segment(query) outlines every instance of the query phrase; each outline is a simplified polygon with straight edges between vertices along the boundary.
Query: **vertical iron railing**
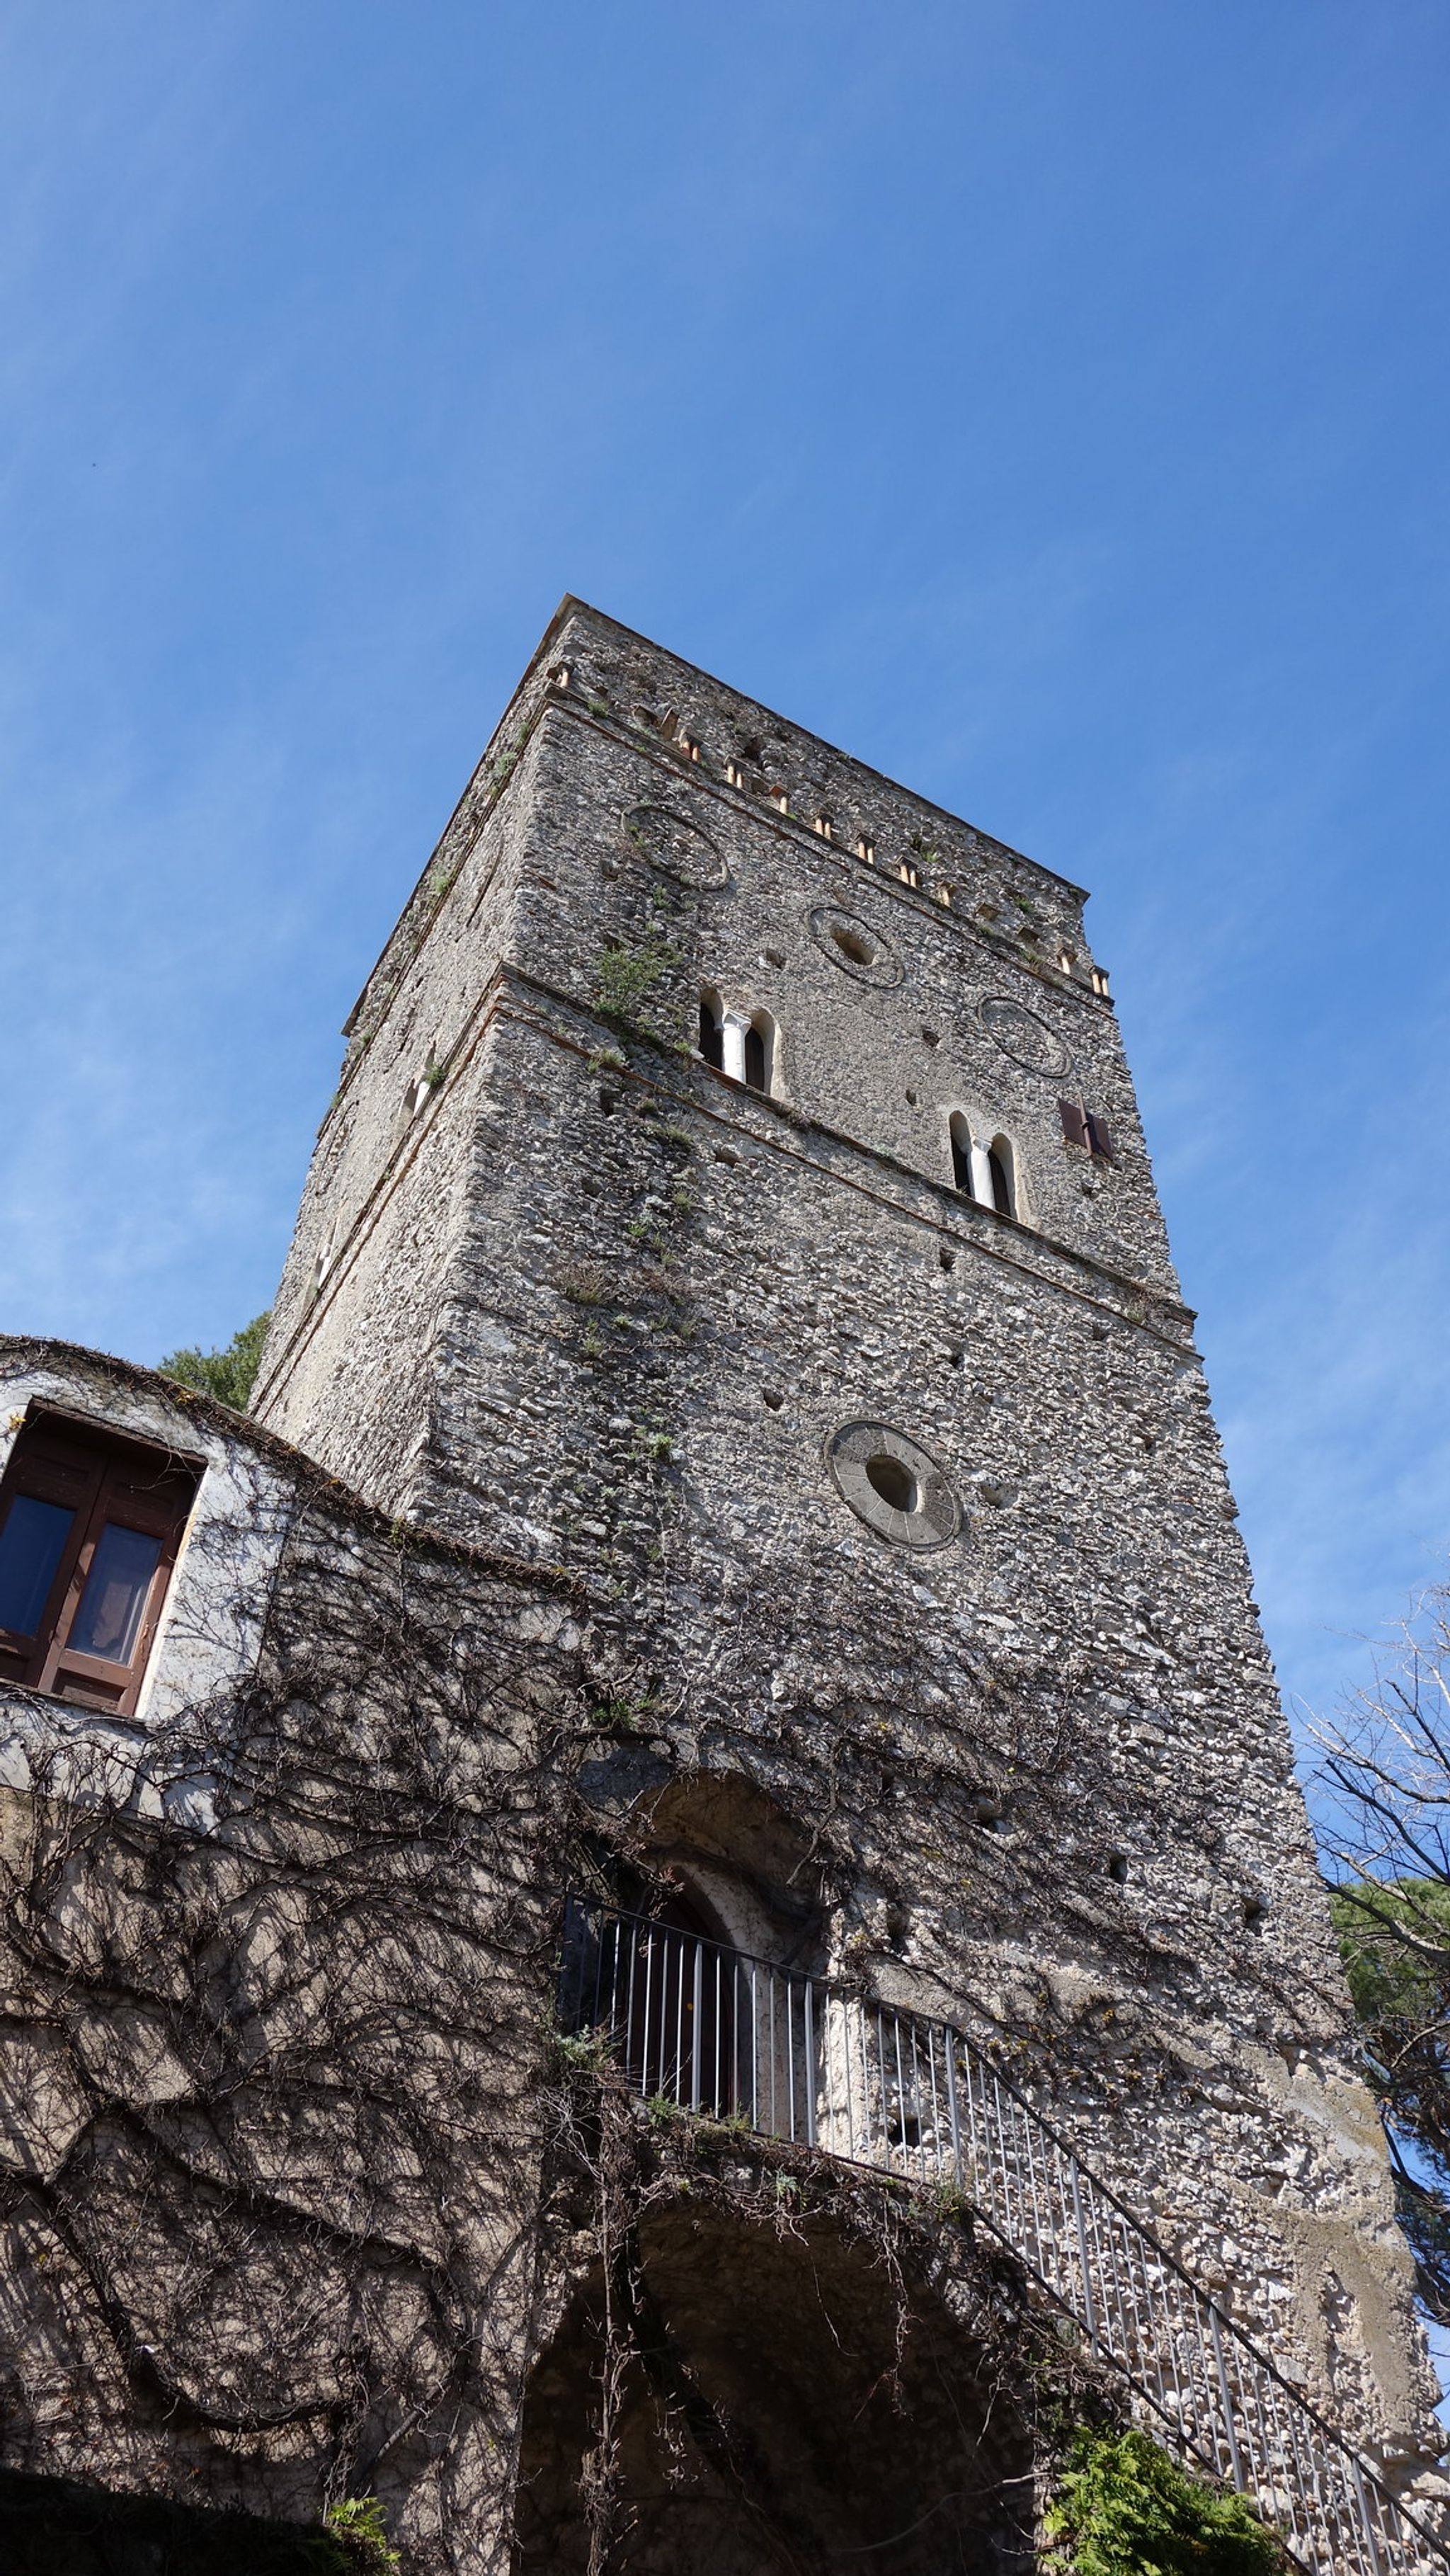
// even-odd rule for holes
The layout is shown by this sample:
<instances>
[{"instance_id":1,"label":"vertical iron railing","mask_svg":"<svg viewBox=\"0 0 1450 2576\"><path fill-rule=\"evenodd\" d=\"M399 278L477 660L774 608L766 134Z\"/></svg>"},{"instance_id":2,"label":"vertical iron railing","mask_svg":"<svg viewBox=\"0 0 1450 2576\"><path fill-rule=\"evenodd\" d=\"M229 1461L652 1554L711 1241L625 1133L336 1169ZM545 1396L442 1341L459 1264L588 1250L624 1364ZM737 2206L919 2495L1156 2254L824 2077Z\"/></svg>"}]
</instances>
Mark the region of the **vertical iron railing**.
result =
<instances>
[{"instance_id":1,"label":"vertical iron railing","mask_svg":"<svg viewBox=\"0 0 1450 2576\"><path fill-rule=\"evenodd\" d=\"M1132 2390L1140 2418L1184 2458L1242 2492L1312 2576L1427 2576L1450 2565L1450 2553L1136 2218L961 2030L885 2006L649 1919L571 1896L567 1904L560 2000L563 2029L605 2047L639 2095L927 2184L953 2187Z\"/></svg>"}]
</instances>

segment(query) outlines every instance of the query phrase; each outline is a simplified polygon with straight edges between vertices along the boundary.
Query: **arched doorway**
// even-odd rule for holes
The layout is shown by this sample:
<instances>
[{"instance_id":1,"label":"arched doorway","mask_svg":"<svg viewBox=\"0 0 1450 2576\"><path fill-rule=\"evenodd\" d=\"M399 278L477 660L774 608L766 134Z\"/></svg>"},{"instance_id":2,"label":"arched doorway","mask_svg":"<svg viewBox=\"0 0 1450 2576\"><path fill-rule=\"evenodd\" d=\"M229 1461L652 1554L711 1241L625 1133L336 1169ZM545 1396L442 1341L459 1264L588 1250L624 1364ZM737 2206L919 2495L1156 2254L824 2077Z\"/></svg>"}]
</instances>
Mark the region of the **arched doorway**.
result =
<instances>
[{"instance_id":1,"label":"arched doorway","mask_svg":"<svg viewBox=\"0 0 1450 2576\"><path fill-rule=\"evenodd\" d=\"M523 2428L513 2576L587 2576L591 2543L610 2576L1025 2576L1032 2563L1032 2443L1005 2386L938 2296L822 2216L802 2215L785 2229L691 2198L640 2216L630 2341L616 2372L607 2374L603 2275L581 2288L530 2379ZM613 2451L600 2459L600 2391L608 2375L617 2395Z\"/></svg>"}]
</instances>

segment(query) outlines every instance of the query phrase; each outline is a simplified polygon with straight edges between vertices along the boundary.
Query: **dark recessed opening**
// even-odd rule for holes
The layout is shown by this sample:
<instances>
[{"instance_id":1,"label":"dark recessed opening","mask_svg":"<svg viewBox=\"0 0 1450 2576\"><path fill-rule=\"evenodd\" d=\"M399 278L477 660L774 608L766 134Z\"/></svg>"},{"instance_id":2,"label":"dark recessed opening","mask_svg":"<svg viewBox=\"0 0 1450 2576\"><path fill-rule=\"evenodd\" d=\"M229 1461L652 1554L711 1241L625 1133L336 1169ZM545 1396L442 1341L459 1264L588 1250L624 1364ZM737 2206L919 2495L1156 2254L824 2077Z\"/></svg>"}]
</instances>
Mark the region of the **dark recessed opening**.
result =
<instances>
[{"instance_id":1,"label":"dark recessed opening","mask_svg":"<svg viewBox=\"0 0 1450 2576\"><path fill-rule=\"evenodd\" d=\"M1125 1883L1128 1875L1128 1863L1125 1855L1115 1852L1109 1856L1107 1868L1110 1879L1119 1884Z\"/></svg>"},{"instance_id":2,"label":"dark recessed opening","mask_svg":"<svg viewBox=\"0 0 1450 2576\"><path fill-rule=\"evenodd\" d=\"M607 1089L600 1089L598 1096L599 1109L605 1114L611 1114L618 1105L619 1095L614 1091Z\"/></svg>"},{"instance_id":3,"label":"dark recessed opening","mask_svg":"<svg viewBox=\"0 0 1450 2576\"><path fill-rule=\"evenodd\" d=\"M859 932L839 924L832 926L831 937L842 954L851 962L868 967L875 961L876 951L873 944Z\"/></svg>"},{"instance_id":4,"label":"dark recessed opening","mask_svg":"<svg viewBox=\"0 0 1450 2576\"><path fill-rule=\"evenodd\" d=\"M783 1395L779 1392L767 1389L763 1394L763 1400L766 1406L773 1411L779 1411L783 1405Z\"/></svg>"},{"instance_id":5,"label":"dark recessed opening","mask_svg":"<svg viewBox=\"0 0 1450 2576\"><path fill-rule=\"evenodd\" d=\"M918 1508L919 1494L916 1479L903 1461L887 1452L867 1460L865 1468L866 1477L876 1494L893 1509L909 1514Z\"/></svg>"},{"instance_id":6,"label":"dark recessed opening","mask_svg":"<svg viewBox=\"0 0 1450 2576\"><path fill-rule=\"evenodd\" d=\"M953 1347L948 1350L947 1356L949 1366L954 1369L958 1369L962 1367L964 1360L964 1352L962 1348Z\"/></svg>"},{"instance_id":7,"label":"dark recessed opening","mask_svg":"<svg viewBox=\"0 0 1450 2576\"><path fill-rule=\"evenodd\" d=\"M908 1105L914 1106L918 1105L918 1095L915 1090L909 1089L904 1093Z\"/></svg>"},{"instance_id":8,"label":"dark recessed opening","mask_svg":"<svg viewBox=\"0 0 1450 2576\"><path fill-rule=\"evenodd\" d=\"M1242 1901L1242 1910L1243 1922L1246 1929L1255 1929L1259 1927L1267 1912L1267 1906L1264 1900L1255 1896L1245 1896Z\"/></svg>"},{"instance_id":9,"label":"dark recessed opening","mask_svg":"<svg viewBox=\"0 0 1450 2576\"><path fill-rule=\"evenodd\" d=\"M923 1026L921 1033L923 1039L927 1046L934 1048L940 1043L939 1033Z\"/></svg>"},{"instance_id":10,"label":"dark recessed opening","mask_svg":"<svg viewBox=\"0 0 1450 2576\"><path fill-rule=\"evenodd\" d=\"M939 1251L939 1258L941 1270L948 1273L954 1269L956 1256L953 1252L942 1247Z\"/></svg>"}]
</instances>

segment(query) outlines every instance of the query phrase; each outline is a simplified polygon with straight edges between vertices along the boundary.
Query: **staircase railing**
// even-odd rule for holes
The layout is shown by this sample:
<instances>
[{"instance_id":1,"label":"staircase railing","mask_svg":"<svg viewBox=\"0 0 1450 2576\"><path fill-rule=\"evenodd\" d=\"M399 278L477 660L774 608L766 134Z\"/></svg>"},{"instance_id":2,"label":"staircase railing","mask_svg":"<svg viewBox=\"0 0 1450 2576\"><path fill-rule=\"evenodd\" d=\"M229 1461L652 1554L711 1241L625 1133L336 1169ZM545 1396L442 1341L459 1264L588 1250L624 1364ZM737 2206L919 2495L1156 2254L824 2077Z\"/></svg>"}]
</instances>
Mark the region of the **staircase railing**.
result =
<instances>
[{"instance_id":1,"label":"staircase railing","mask_svg":"<svg viewBox=\"0 0 1450 2576\"><path fill-rule=\"evenodd\" d=\"M1139 2418L1187 2462L1231 2484L1282 2537L1310 2576L1426 2576L1450 2566L1450 2551L1377 2475L960 2029L876 2003L653 1920L571 1896L567 1905L560 2001L563 2028L606 2046L638 2094L710 2118L743 2120L752 2130L925 2185L952 2185L1131 2390Z\"/></svg>"}]
</instances>

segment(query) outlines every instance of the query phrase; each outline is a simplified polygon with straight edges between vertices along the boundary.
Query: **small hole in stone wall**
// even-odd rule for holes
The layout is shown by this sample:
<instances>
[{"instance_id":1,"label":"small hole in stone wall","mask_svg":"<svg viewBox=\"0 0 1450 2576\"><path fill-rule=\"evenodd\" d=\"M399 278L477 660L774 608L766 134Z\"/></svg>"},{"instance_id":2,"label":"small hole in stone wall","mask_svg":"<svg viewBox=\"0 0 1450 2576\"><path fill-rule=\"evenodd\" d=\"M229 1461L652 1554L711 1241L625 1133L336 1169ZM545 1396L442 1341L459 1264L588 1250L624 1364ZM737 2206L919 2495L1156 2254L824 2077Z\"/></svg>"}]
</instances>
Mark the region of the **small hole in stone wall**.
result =
<instances>
[{"instance_id":1,"label":"small hole in stone wall","mask_svg":"<svg viewBox=\"0 0 1450 2576\"><path fill-rule=\"evenodd\" d=\"M949 1348L947 1353L948 1365L954 1369L960 1369L964 1362L964 1350L959 1347Z\"/></svg>"},{"instance_id":2,"label":"small hole in stone wall","mask_svg":"<svg viewBox=\"0 0 1450 2576\"><path fill-rule=\"evenodd\" d=\"M889 1453L881 1453L865 1462L866 1478L878 1496L892 1508L907 1515L918 1508L919 1490L916 1479L903 1461Z\"/></svg>"},{"instance_id":3,"label":"small hole in stone wall","mask_svg":"<svg viewBox=\"0 0 1450 2576\"><path fill-rule=\"evenodd\" d=\"M591 1174L585 1173L580 1176L580 1187L583 1194L593 1198L598 1198L601 1194L601 1184L597 1178Z\"/></svg>"},{"instance_id":4,"label":"small hole in stone wall","mask_svg":"<svg viewBox=\"0 0 1450 2576\"><path fill-rule=\"evenodd\" d=\"M918 1105L918 1095L916 1091L911 1089L906 1089L905 1097L908 1104L914 1107Z\"/></svg>"},{"instance_id":5,"label":"small hole in stone wall","mask_svg":"<svg viewBox=\"0 0 1450 2576\"><path fill-rule=\"evenodd\" d=\"M619 1102L619 1095L614 1091L607 1088L601 1088L598 1094L598 1105L603 1114L612 1114Z\"/></svg>"},{"instance_id":6,"label":"small hole in stone wall","mask_svg":"<svg viewBox=\"0 0 1450 2576\"><path fill-rule=\"evenodd\" d=\"M1266 1901L1257 1896L1249 1895L1242 1898L1242 1916L1244 1927L1250 1930L1257 1929L1261 1924L1268 1910Z\"/></svg>"},{"instance_id":7,"label":"small hole in stone wall","mask_svg":"<svg viewBox=\"0 0 1450 2576\"><path fill-rule=\"evenodd\" d=\"M783 952L774 948L767 948L763 953L765 963L774 968L779 969L784 967L786 960Z\"/></svg>"},{"instance_id":8,"label":"small hole in stone wall","mask_svg":"<svg viewBox=\"0 0 1450 2576\"><path fill-rule=\"evenodd\" d=\"M784 1398L780 1392L772 1390L763 1390L763 1400L768 1409L777 1412L782 1409Z\"/></svg>"},{"instance_id":9,"label":"small hole in stone wall","mask_svg":"<svg viewBox=\"0 0 1450 2576\"><path fill-rule=\"evenodd\" d=\"M1109 1855L1107 1866L1107 1872L1110 1879L1119 1885L1125 1883L1128 1876L1128 1865L1126 1856L1118 1852L1114 1852Z\"/></svg>"},{"instance_id":10,"label":"small hole in stone wall","mask_svg":"<svg viewBox=\"0 0 1450 2576\"><path fill-rule=\"evenodd\" d=\"M935 1049L940 1043L939 1033L923 1026L921 1033L924 1043L929 1047Z\"/></svg>"},{"instance_id":11,"label":"small hole in stone wall","mask_svg":"<svg viewBox=\"0 0 1450 2576\"><path fill-rule=\"evenodd\" d=\"M956 1254L943 1247L939 1249L939 1261L941 1270L945 1273L951 1273L955 1266Z\"/></svg>"},{"instance_id":12,"label":"small hole in stone wall","mask_svg":"<svg viewBox=\"0 0 1450 2576\"><path fill-rule=\"evenodd\" d=\"M1003 1810L1000 1800L985 1795L978 1798L974 1811L974 1820L980 1830L995 1832L1001 1830Z\"/></svg>"},{"instance_id":13,"label":"small hole in stone wall","mask_svg":"<svg viewBox=\"0 0 1450 2576\"><path fill-rule=\"evenodd\" d=\"M873 944L859 932L836 923L831 929L831 937L842 955L852 962L864 966L869 966L875 962L876 950Z\"/></svg>"}]
</instances>

